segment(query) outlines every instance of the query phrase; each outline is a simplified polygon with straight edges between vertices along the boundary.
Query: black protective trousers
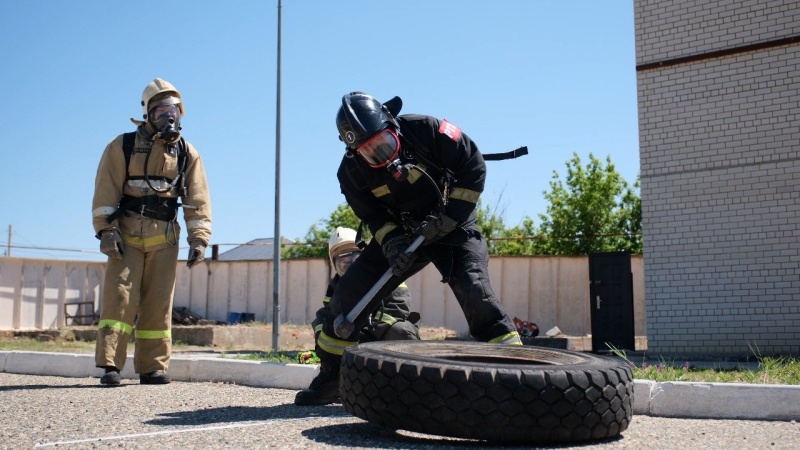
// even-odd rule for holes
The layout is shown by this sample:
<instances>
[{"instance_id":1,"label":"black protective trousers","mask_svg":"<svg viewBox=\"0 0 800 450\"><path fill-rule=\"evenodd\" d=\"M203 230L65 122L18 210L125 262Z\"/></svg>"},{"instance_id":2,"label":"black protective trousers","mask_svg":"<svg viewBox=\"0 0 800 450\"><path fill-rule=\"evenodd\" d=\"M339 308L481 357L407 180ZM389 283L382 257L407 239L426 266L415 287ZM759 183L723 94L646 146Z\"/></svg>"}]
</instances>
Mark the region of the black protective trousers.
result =
<instances>
[{"instance_id":1,"label":"black protective trousers","mask_svg":"<svg viewBox=\"0 0 800 450\"><path fill-rule=\"evenodd\" d=\"M355 343L359 340L359 330L366 324L368 313L377 307L381 299L387 296L401 283L420 271L432 262L451 288L465 316L471 336L478 341L487 342L497 337L516 332L515 325L493 292L488 275L488 252L485 241L475 229L470 233L466 241L457 245L435 243L421 247L416 251L417 257L412 267L400 277L392 276L376 295L355 321L355 333L351 336L337 338ZM332 295L322 332L335 338L334 321L339 314L348 314L389 268L388 262L376 240L372 239L369 244L340 280ZM341 355L332 354L317 346L317 353L323 363L339 365Z\"/></svg>"}]
</instances>

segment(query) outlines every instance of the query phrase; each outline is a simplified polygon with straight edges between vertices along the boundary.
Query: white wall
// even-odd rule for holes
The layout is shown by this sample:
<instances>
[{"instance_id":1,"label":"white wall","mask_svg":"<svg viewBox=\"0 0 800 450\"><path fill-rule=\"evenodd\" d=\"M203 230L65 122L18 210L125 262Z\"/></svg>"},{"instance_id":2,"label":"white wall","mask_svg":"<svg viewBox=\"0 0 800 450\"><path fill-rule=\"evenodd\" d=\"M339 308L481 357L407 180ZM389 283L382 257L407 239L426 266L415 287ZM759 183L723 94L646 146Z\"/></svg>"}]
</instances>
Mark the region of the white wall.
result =
<instances>
[{"instance_id":1,"label":"white wall","mask_svg":"<svg viewBox=\"0 0 800 450\"><path fill-rule=\"evenodd\" d=\"M557 325L566 335L582 336L590 333L588 257L494 257L490 259L489 271L495 292L511 316L535 322L543 332ZM0 330L25 330L58 328L66 325L63 304L81 301L91 301L99 311L99 297L102 290L104 263L0 257ZM179 261L173 306L186 307L199 316L226 322L228 312L246 312L255 314L256 320L271 323L273 319L272 261L207 261L189 270ZM329 269L326 259L281 261L280 304L281 323L307 324L312 321L327 287ZM422 326L443 327L467 333L466 321L449 287L440 282L441 277L432 264L407 282L412 294L413 309L420 312ZM634 283L634 307L636 336L646 336L642 256L632 256L631 260Z\"/></svg>"}]
</instances>

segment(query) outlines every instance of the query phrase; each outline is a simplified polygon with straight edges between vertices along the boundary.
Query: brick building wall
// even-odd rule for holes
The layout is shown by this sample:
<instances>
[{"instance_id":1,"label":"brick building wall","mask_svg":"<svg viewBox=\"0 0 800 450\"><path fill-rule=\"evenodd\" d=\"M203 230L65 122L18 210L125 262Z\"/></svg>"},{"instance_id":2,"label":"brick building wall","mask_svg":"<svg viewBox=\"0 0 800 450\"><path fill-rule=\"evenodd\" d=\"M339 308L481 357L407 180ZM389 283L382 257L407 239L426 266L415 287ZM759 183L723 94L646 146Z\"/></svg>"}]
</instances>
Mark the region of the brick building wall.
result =
<instances>
[{"instance_id":1,"label":"brick building wall","mask_svg":"<svg viewBox=\"0 0 800 450\"><path fill-rule=\"evenodd\" d=\"M643 217L646 314L649 354L753 355L756 347L761 354L800 354L800 114L800 2L787 0L634 0L639 118L642 210Z\"/></svg>"}]
</instances>

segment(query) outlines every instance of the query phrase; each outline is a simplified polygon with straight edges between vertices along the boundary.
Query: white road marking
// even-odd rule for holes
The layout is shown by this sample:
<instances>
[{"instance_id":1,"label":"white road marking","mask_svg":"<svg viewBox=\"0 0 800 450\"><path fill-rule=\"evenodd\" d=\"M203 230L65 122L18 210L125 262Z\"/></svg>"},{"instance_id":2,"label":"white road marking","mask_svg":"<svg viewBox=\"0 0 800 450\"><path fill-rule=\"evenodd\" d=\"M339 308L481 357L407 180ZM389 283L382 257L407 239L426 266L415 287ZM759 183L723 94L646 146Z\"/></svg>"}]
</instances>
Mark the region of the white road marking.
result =
<instances>
[{"instance_id":1,"label":"white road marking","mask_svg":"<svg viewBox=\"0 0 800 450\"><path fill-rule=\"evenodd\" d=\"M217 426L203 427L175 430L167 430L145 433L130 434L100 437L63 441L40 443L36 444L35 447L46 447L91 442L110 441L115 440L153 436L192 432L198 432L250 427L263 425L277 422L308 421L308 417L303 418L287 419L280 419L236 424ZM349 418L342 416L330 416L329 419L342 418Z\"/></svg>"}]
</instances>

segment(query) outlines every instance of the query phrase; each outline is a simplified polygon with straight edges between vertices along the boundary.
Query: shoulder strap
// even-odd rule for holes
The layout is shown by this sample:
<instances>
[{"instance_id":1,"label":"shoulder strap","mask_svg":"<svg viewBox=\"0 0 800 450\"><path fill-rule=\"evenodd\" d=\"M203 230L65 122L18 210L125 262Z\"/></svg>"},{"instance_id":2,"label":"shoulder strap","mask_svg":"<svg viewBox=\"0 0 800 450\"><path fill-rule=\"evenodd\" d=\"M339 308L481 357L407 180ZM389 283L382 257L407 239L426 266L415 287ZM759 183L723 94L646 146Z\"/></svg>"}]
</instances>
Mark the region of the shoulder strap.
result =
<instances>
[{"instance_id":1,"label":"shoulder strap","mask_svg":"<svg viewBox=\"0 0 800 450\"><path fill-rule=\"evenodd\" d=\"M127 183L129 176L129 166L131 157L134 151L135 139L135 132L131 132L129 133L124 133L123 136L122 148L125 158L125 166L126 170L125 183Z\"/></svg>"},{"instance_id":2,"label":"shoulder strap","mask_svg":"<svg viewBox=\"0 0 800 450\"><path fill-rule=\"evenodd\" d=\"M185 140L182 136L177 143L178 151L178 162L180 168L180 166L182 161L186 160L188 156L188 152Z\"/></svg>"},{"instance_id":3,"label":"shoulder strap","mask_svg":"<svg viewBox=\"0 0 800 450\"><path fill-rule=\"evenodd\" d=\"M363 241L362 235L363 225L364 225L363 221L359 221L359 224L356 235L355 240L357 247L362 250L366 247L367 244Z\"/></svg>"},{"instance_id":4,"label":"shoulder strap","mask_svg":"<svg viewBox=\"0 0 800 450\"><path fill-rule=\"evenodd\" d=\"M177 143L178 151L178 176L180 185L179 190L179 195L184 199L189 196L188 190L186 186L185 174L188 157L188 152L185 140L182 135Z\"/></svg>"},{"instance_id":5,"label":"shoulder strap","mask_svg":"<svg viewBox=\"0 0 800 450\"><path fill-rule=\"evenodd\" d=\"M177 158L178 172L178 177L183 177L188 161L188 152L185 140L182 136L176 143L177 147L178 154Z\"/></svg>"},{"instance_id":6,"label":"shoulder strap","mask_svg":"<svg viewBox=\"0 0 800 450\"><path fill-rule=\"evenodd\" d=\"M124 187L127 183L129 179L129 166L132 155L134 151L135 141L135 132L123 133L122 148L125 159L125 169L126 171L122 189L124 193ZM123 194L117 209L114 213L110 214L106 218L107 223L110 223L126 211L130 207L129 202L130 197L124 194Z\"/></svg>"}]
</instances>

